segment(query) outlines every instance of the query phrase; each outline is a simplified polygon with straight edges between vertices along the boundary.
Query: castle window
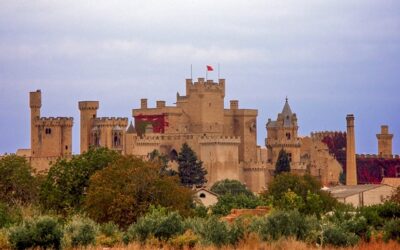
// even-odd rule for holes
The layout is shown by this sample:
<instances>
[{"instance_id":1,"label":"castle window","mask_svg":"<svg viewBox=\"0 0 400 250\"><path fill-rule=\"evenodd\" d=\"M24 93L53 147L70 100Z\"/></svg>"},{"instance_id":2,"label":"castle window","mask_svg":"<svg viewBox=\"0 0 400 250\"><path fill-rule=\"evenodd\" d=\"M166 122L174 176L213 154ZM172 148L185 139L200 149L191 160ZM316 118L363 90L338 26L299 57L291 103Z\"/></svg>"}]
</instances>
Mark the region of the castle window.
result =
<instances>
[{"instance_id":1,"label":"castle window","mask_svg":"<svg viewBox=\"0 0 400 250\"><path fill-rule=\"evenodd\" d=\"M45 134L51 134L51 128L46 128L45 130Z\"/></svg>"},{"instance_id":2,"label":"castle window","mask_svg":"<svg viewBox=\"0 0 400 250\"><path fill-rule=\"evenodd\" d=\"M93 118L96 118L96 116L97 115L93 114Z\"/></svg>"},{"instance_id":3,"label":"castle window","mask_svg":"<svg viewBox=\"0 0 400 250\"><path fill-rule=\"evenodd\" d=\"M286 154L288 155L289 162L292 162L292 154L290 153Z\"/></svg>"},{"instance_id":4,"label":"castle window","mask_svg":"<svg viewBox=\"0 0 400 250\"><path fill-rule=\"evenodd\" d=\"M201 193L200 196L200 198L206 198L206 195L203 193Z\"/></svg>"},{"instance_id":5,"label":"castle window","mask_svg":"<svg viewBox=\"0 0 400 250\"><path fill-rule=\"evenodd\" d=\"M291 138L291 134L290 133L286 133L286 137L289 141Z\"/></svg>"},{"instance_id":6,"label":"castle window","mask_svg":"<svg viewBox=\"0 0 400 250\"><path fill-rule=\"evenodd\" d=\"M67 146L66 144L65 149L68 150L68 145Z\"/></svg>"}]
</instances>

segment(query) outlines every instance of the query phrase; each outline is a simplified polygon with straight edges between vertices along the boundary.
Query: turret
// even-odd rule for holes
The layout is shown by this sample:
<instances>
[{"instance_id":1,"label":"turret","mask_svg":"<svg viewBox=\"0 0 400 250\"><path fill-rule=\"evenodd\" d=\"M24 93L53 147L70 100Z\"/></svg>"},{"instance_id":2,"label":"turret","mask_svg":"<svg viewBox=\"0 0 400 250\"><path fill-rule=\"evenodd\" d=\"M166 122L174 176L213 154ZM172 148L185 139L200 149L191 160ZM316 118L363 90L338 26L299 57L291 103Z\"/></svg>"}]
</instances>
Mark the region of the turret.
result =
<instances>
[{"instance_id":1,"label":"turret","mask_svg":"<svg viewBox=\"0 0 400 250\"><path fill-rule=\"evenodd\" d=\"M392 144L393 134L389 134L389 127L386 125L382 125L381 128L381 133L376 135L376 136L378 140L378 154L380 157L387 158L392 156Z\"/></svg>"},{"instance_id":2,"label":"turret","mask_svg":"<svg viewBox=\"0 0 400 250\"><path fill-rule=\"evenodd\" d=\"M356 160L356 156L355 151L356 153L355 144L354 119L354 115L349 113L346 117L347 124L346 147L346 185L357 185L357 175Z\"/></svg>"},{"instance_id":3,"label":"turret","mask_svg":"<svg viewBox=\"0 0 400 250\"><path fill-rule=\"evenodd\" d=\"M80 152L82 153L88 150L89 149L90 141L90 135L93 122L93 121L97 116L97 110L99 107L99 102L97 101L80 101L79 103L80 117Z\"/></svg>"},{"instance_id":4,"label":"turret","mask_svg":"<svg viewBox=\"0 0 400 250\"><path fill-rule=\"evenodd\" d=\"M37 152L36 151L38 150L35 150L39 142L38 140L39 136L38 134L39 132L35 125L35 121L39 119L40 119L41 100L41 90L36 90L38 91L30 92L30 99L31 119L30 117L31 123L31 150L32 156L35 156Z\"/></svg>"}]
</instances>

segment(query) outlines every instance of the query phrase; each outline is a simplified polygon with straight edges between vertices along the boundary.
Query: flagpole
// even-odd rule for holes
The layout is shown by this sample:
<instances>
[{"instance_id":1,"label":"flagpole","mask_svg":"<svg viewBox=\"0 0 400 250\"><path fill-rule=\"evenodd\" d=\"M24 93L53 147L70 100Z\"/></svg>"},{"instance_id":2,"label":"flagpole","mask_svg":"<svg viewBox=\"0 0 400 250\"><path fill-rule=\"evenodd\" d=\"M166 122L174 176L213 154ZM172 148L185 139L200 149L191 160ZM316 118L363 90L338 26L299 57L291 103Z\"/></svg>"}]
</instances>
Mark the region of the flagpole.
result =
<instances>
[{"instance_id":1,"label":"flagpole","mask_svg":"<svg viewBox=\"0 0 400 250\"><path fill-rule=\"evenodd\" d=\"M218 62L218 79L220 79L220 64Z\"/></svg>"},{"instance_id":2,"label":"flagpole","mask_svg":"<svg viewBox=\"0 0 400 250\"><path fill-rule=\"evenodd\" d=\"M192 63L190 66L190 73L191 79L193 79L192 74Z\"/></svg>"}]
</instances>

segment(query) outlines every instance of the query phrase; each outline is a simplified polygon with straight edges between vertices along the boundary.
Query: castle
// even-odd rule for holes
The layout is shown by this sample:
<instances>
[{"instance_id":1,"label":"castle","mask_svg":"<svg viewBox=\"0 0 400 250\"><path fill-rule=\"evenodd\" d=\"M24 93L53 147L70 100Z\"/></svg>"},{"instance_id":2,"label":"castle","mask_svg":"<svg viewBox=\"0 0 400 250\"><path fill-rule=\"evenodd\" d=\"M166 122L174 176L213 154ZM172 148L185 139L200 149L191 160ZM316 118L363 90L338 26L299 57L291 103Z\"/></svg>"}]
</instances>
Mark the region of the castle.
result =
<instances>
[{"instance_id":1,"label":"castle","mask_svg":"<svg viewBox=\"0 0 400 250\"><path fill-rule=\"evenodd\" d=\"M344 159L352 172L347 174L348 183L358 183L354 173L356 166L354 140L354 116L347 116L347 156L340 158L326 141L337 136L346 137L345 132L315 132L303 137L298 135L297 117L286 100L282 111L275 120L268 119L266 126L267 134L265 141L265 148L257 145L257 119L258 111L254 109L240 109L238 100L231 100L229 109L224 107L225 90L226 84L225 79L220 79L216 82L199 78L195 82L191 79L186 79L186 92L184 96L177 93L175 106L167 106L165 101L157 100L155 107L149 107L147 99L141 99L140 107L132 110L133 123L128 124L128 118L114 117L97 117L99 101L80 101L78 105L80 112L80 153L86 152L90 147L106 147L127 155L134 155L145 158L154 148L169 157L171 166L176 165L177 154L185 141L193 149L208 171L207 186L226 178L239 180L247 185L254 193L263 190L274 175L275 165L280 150L284 149L288 154L291 162L291 171L301 174L308 173L318 178L325 185L336 185L339 181L339 174L345 169ZM59 157L67 158L72 156L72 135L73 117L40 117L41 99L41 91L30 92L31 124L31 149L18 150L17 154L25 156L35 169L44 170ZM385 126L377 137L379 142L379 157L392 157L392 137Z\"/></svg>"}]
</instances>

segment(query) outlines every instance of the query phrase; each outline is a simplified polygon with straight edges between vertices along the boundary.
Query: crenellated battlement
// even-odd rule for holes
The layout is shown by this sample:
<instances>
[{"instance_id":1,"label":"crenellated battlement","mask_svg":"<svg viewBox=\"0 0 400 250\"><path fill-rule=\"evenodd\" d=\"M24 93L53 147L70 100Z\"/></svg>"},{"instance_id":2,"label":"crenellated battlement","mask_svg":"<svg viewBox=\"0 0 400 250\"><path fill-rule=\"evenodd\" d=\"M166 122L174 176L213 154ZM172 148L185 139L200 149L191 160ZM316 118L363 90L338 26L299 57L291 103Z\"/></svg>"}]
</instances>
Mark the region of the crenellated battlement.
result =
<instances>
[{"instance_id":1,"label":"crenellated battlement","mask_svg":"<svg viewBox=\"0 0 400 250\"><path fill-rule=\"evenodd\" d=\"M128 118L124 117L98 117L100 118L95 118L94 121L95 125L100 126L115 126L117 125L125 128L128 124Z\"/></svg>"},{"instance_id":2,"label":"crenellated battlement","mask_svg":"<svg viewBox=\"0 0 400 250\"><path fill-rule=\"evenodd\" d=\"M240 137L230 136L200 136L199 141L199 143L204 144L240 144L241 140L240 141Z\"/></svg>"},{"instance_id":3,"label":"crenellated battlement","mask_svg":"<svg viewBox=\"0 0 400 250\"><path fill-rule=\"evenodd\" d=\"M310 136L312 139L316 139L321 140L325 138L326 137L334 137L338 135L346 135L346 132L340 131L314 131L316 132L311 132Z\"/></svg>"},{"instance_id":4,"label":"crenellated battlement","mask_svg":"<svg viewBox=\"0 0 400 250\"><path fill-rule=\"evenodd\" d=\"M203 78L197 78L199 79L195 82L194 83L192 79L186 79L186 92L188 96L192 92L222 92L223 95L225 95L225 79L219 79L217 83L212 80L206 80Z\"/></svg>"},{"instance_id":5,"label":"crenellated battlement","mask_svg":"<svg viewBox=\"0 0 400 250\"><path fill-rule=\"evenodd\" d=\"M35 126L45 126L49 127L54 126L68 126L72 127L73 125L73 117L42 117L40 118L35 120Z\"/></svg>"},{"instance_id":6,"label":"crenellated battlement","mask_svg":"<svg viewBox=\"0 0 400 250\"><path fill-rule=\"evenodd\" d=\"M356 154L356 158L367 159L379 158L380 159L400 159L400 156L398 155L393 155L385 157L379 156L381 155L373 154Z\"/></svg>"},{"instance_id":7,"label":"crenellated battlement","mask_svg":"<svg viewBox=\"0 0 400 250\"><path fill-rule=\"evenodd\" d=\"M81 101L78 103L79 109L80 110L97 110L99 107L99 101Z\"/></svg>"}]
</instances>

